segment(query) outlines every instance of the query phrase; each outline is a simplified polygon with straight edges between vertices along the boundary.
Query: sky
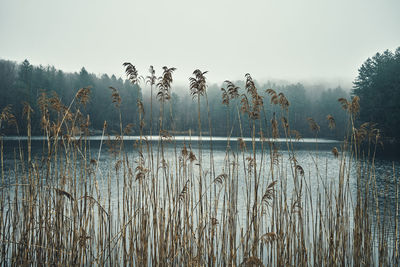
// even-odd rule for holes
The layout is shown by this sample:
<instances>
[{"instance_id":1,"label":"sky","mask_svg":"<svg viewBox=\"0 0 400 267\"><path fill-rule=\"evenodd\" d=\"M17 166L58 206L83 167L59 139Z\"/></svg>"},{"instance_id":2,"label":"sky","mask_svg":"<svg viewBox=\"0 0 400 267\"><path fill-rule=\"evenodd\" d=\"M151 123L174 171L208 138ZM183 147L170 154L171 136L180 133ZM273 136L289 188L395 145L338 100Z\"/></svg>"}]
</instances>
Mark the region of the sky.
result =
<instances>
[{"instance_id":1,"label":"sky","mask_svg":"<svg viewBox=\"0 0 400 267\"><path fill-rule=\"evenodd\" d=\"M208 70L207 78L212 83L220 83L225 80L243 79L246 73L252 74L253 78L263 82L268 80L298 82L327 82L344 87L350 86L357 75L358 69L367 58L387 49L393 50L400 46L400 0L269 0L190 0L146 1L98 0L94 1L74 0L0 0L0 58L20 62L27 58L32 64L52 65L67 72L79 71L83 65L90 73L100 74L105 73L124 77L123 62L130 62L136 66L141 74L147 75L148 66L153 65L160 75L162 66L176 67L175 81L185 84L195 69Z\"/></svg>"}]
</instances>

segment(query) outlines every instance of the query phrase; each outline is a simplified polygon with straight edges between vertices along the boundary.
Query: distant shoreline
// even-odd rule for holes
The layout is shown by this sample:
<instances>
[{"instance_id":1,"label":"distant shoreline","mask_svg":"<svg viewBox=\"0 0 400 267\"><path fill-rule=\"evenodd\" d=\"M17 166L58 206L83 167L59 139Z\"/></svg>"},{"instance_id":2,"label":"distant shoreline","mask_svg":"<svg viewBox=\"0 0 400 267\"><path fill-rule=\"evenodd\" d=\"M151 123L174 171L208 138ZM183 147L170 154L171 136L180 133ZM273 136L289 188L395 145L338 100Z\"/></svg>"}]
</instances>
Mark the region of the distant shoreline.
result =
<instances>
[{"instance_id":1,"label":"distant shoreline","mask_svg":"<svg viewBox=\"0 0 400 267\"><path fill-rule=\"evenodd\" d=\"M210 139L210 136L202 136L201 139L203 141L224 141L237 142L239 138L246 142L251 142L253 138L249 137L230 137L212 136ZM292 138L289 142L298 143L342 143L342 141L330 139L322 138L303 138L299 140ZM170 136L169 139L179 141L198 141L200 136L194 135L190 136L184 135ZM29 137L25 136L3 136L2 139L4 141L27 141ZM87 136L86 139L92 141L108 140L108 136L95 135L93 136ZM140 136L132 135L128 135L124 136L124 141L133 141L140 140ZM280 142L278 143L289 141L289 139L282 138L278 138L272 139L264 138L264 142L272 141L273 142ZM47 137L43 136L31 136L31 141L45 141ZM143 135L142 139L157 141L159 140L159 136L149 136ZM111 140L117 140L117 136L114 135L110 136ZM261 142L261 138L255 138L255 142ZM81 136L75 136L74 139L78 140ZM165 140L169 138L164 138Z\"/></svg>"}]
</instances>

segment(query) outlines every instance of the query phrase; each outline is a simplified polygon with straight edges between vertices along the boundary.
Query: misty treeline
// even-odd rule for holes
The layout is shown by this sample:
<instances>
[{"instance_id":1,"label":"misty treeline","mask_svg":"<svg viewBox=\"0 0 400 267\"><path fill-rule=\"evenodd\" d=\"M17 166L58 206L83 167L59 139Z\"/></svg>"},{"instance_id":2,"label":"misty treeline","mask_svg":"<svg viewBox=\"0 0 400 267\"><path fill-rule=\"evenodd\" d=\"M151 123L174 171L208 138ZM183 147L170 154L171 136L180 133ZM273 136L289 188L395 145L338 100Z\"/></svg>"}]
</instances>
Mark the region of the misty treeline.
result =
<instances>
[{"instance_id":1,"label":"misty treeline","mask_svg":"<svg viewBox=\"0 0 400 267\"><path fill-rule=\"evenodd\" d=\"M400 46L394 52L387 50L381 53L377 53L372 57L366 60L359 69L359 73L354 82L353 93L360 97L360 113L359 120L377 123L377 128L379 128L383 136L399 142L400 138Z\"/></svg>"},{"instance_id":2,"label":"misty treeline","mask_svg":"<svg viewBox=\"0 0 400 267\"><path fill-rule=\"evenodd\" d=\"M26 60L20 64L5 60L0 60L0 109L10 105L19 126L20 134L24 134L23 102L28 102L34 111L32 118L32 134L41 135L40 118L40 113L37 101L42 91L46 92L47 96L59 98L67 108L71 102L79 88L90 87L90 100L81 111L85 117L89 114L91 134L100 134L106 120L109 133L118 133L120 126L119 111L112 102L112 91L110 87L117 89L121 99L120 111L123 125L133 124L131 135L138 135L140 126L138 99L143 103L144 111L144 134L148 134L150 130L150 85L142 81L138 85L132 83L127 80L104 74L100 76L90 73L83 67L79 73L66 73L51 66L33 66ZM258 92L263 98L263 109L260 114L260 121L263 128L271 123L271 119L275 118L279 122L280 134L283 138L284 134L282 116L288 121L292 130L298 131L302 137L315 137L316 132L311 130L309 124L309 117L320 125L318 137L335 138L342 139L344 134L346 114L338 102L338 98L349 98L349 92L339 87L335 88L326 88L322 86L307 87L300 83L290 84L277 84L271 83L259 84L255 82ZM208 85L206 96L200 98L201 121L205 130L202 135L209 135L209 121L211 121L211 127L212 135L223 136L241 136L239 124L239 115L241 121L243 136L251 136L250 120L245 113L240 112L241 98L232 99L228 102L223 103L221 87L227 90L227 83L218 84L212 84ZM170 99L164 103L163 122L163 129L178 134L198 134L197 101L190 96L189 81L186 89L172 84L172 91ZM290 103L288 114L283 114L280 107L271 103L271 96L265 91L270 88L279 93L283 93ZM158 134L160 102L155 98L158 90L155 85L153 89L152 134ZM245 79L233 82L239 89L238 94L245 94ZM2 132L8 134L16 134L15 127L3 124ZM327 115L333 116L337 126L333 130L328 127ZM162 70L156 70L156 74L161 75ZM148 76L146 72L139 75Z\"/></svg>"},{"instance_id":3,"label":"misty treeline","mask_svg":"<svg viewBox=\"0 0 400 267\"><path fill-rule=\"evenodd\" d=\"M54 97L59 98L64 105L68 107L79 89L85 87L91 87L90 101L86 105L80 112L90 115L90 129L97 130L102 128L105 120L107 121L113 129L115 121L120 121L110 97L111 93L110 87L118 88L123 99L121 107L123 121L136 123L137 119L137 109L136 100L142 97L141 90L138 86L120 78L118 79L114 76L102 75L100 78L93 74L87 72L85 68L82 68L79 73L67 73L56 69L52 66L33 66L26 60L19 64L10 61L0 60L0 105L2 109L7 105L11 105L12 111L15 115L20 126L24 126L23 115L23 110L24 102L28 102L34 112L32 115L32 134L41 135L41 127L40 122L41 116L38 104L38 99L42 92L46 92L48 98ZM15 133L12 125L8 130L8 133ZM21 133L24 133L24 127L20 127Z\"/></svg>"}]
</instances>

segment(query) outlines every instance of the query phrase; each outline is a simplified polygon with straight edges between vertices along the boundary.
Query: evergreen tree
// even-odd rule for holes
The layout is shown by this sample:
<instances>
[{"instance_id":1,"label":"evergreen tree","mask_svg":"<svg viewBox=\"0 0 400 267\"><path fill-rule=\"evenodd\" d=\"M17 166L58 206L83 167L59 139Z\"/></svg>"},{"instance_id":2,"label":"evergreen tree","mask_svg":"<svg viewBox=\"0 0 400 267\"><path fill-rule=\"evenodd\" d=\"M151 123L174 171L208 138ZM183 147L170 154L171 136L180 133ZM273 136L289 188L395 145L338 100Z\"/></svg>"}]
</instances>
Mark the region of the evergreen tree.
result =
<instances>
[{"instance_id":1,"label":"evergreen tree","mask_svg":"<svg viewBox=\"0 0 400 267\"><path fill-rule=\"evenodd\" d=\"M359 73L354 83L354 88L353 93L360 97L360 120L364 122L369 121L377 123L379 128L383 131L385 136L389 137L400 138L400 79L400 46L394 53L388 50L383 53L378 53L371 58L368 58L359 69Z\"/></svg>"},{"instance_id":2,"label":"evergreen tree","mask_svg":"<svg viewBox=\"0 0 400 267\"><path fill-rule=\"evenodd\" d=\"M32 66L27 59L25 59L20 66L19 72L18 75L18 85L17 85L24 95L24 99L31 103L33 102L32 89L31 91L32 79Z\"/></svg>"}]
</instances>

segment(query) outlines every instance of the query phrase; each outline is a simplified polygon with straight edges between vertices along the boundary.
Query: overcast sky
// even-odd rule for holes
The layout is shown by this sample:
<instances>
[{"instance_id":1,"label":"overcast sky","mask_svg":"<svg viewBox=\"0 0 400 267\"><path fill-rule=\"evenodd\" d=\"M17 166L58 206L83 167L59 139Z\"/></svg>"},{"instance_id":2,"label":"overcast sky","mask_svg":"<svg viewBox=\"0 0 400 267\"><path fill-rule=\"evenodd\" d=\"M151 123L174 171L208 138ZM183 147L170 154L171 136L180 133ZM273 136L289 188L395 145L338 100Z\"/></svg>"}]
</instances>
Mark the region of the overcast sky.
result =
<instances>
[{"instance_id":1,"label":"overcast sky","mask_svg":"<svg viewBox=\"0 0 400 267\"><path fill-rule=\"evenodd\" d=\"M78 71L84 65L89 72L123 75L122 63L128 61L136 65L141 73L146 74L149 65L154 65L158 71L164 65L177 67L175 80L185 83L195 68L209 71L208 78L210 82L221 82L226 79L241 79L247 71L257 80L278 79L293 81L328 81L344 86L350 86L363 62L378 51L393 50L400 45L400 0L394 0L239 0L212 0L124 1L98 0L94 1L74 0L0 0L0 58L21 61L26 58L33 64L52 65L65 71Z\"/></svg>"}]
</instances>

